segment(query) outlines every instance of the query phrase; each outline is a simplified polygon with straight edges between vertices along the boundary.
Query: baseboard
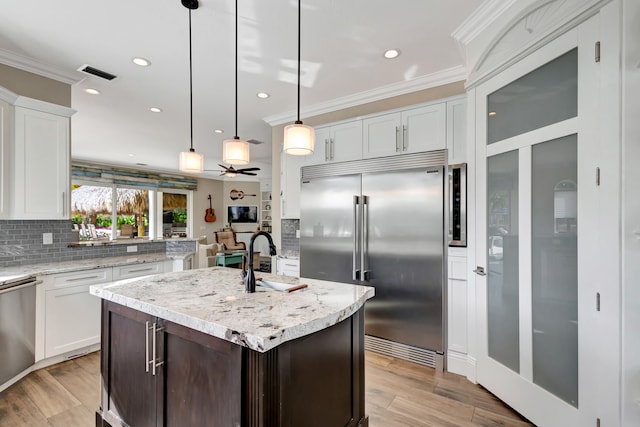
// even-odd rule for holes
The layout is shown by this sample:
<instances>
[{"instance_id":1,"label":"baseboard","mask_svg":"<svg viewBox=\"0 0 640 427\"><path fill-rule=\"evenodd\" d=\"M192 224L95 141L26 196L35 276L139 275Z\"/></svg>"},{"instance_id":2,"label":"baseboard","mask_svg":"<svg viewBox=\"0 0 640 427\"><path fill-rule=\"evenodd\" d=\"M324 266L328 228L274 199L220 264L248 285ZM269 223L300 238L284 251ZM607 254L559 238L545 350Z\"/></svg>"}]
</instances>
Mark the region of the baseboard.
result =
<instances>
[{"instance_id":1,"label":"baseboard","mask_svg":"<svg viewBox=\"0 0 640 427\"><path fill-rule=\"evenodd\" d=\"M463 376L467 377L467 360L468 356L466 354L453 351L449 350L447 354L447 371L453 373Z\"/></svg>"},{"instance_id":2,"label":"baseboard","mask_svg":"<svg viewBox=\"0 0 640 427\"><path fill-rule=\"evenodd\" d=\"M477 384L476 377L476 359L473 357L463 353L449 350L447 354L447 371L466 377L470 381Z\"/></svg>"}]
</instances>

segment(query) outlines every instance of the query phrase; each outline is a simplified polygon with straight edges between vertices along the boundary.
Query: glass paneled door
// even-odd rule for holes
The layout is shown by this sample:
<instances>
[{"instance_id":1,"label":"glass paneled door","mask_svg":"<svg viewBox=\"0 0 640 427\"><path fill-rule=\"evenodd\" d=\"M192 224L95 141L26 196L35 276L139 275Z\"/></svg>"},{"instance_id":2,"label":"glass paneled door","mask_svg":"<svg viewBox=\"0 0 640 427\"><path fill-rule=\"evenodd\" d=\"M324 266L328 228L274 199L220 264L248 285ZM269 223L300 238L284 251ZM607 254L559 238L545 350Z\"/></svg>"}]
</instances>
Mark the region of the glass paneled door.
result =
<instances>
[{"instance_id":1,"label":"glass paneled door","mask_svg":"<svg viewBox=\"0 0 640 427\"><path fill-rule=\"evenodd\" d=\"M597 136L592 127L597 120L597 109L582 109L583 104L598 101L590 98L589 89L598 85L598 72L592 53L598 18L594 17L577 27L478 87L476 95L477 225L476 261L485 269L476 276L479 329L478 381L537 425L546 426L570 426L595 425L593 410L595 398L589 371L598 368L591 350L597 339L595 311L585 309L585 303L592 295L585 275L589 270L582 248L587 244L593 223L588 218L590 209L589 186L593 186L592 173L582 161L592 155Z\"/></svg>"}]
</instances>

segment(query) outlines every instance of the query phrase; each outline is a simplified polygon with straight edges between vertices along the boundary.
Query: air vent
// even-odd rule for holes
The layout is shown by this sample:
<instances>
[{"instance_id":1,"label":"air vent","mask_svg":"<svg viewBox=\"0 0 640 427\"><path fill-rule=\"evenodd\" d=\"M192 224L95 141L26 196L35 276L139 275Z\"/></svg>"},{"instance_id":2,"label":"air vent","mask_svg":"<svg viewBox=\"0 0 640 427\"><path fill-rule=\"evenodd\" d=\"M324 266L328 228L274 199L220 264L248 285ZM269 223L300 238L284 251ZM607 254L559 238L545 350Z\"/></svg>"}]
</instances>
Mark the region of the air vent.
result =
<instances>
[{"instance_id":1,"label":"air vent","mask_svg":"<svg viewBox=\"0 0 640 427\"><path fill-rule=\"evenodd\" d=\"M110 81L116 78L117 76L107 72L85 64L78 69L78 71L105 79Z\"/></svg>"}]
</instances>

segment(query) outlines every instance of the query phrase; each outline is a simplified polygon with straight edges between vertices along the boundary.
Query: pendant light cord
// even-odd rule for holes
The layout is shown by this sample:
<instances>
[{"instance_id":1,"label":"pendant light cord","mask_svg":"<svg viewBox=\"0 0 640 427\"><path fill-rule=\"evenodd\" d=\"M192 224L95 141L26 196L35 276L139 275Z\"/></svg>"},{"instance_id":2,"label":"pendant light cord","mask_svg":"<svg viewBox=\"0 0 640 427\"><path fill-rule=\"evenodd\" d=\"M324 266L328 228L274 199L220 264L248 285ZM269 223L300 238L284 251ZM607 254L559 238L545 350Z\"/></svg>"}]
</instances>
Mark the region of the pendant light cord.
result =
<instances>
[{"instance_id":1,"label":"pendant light cord","mask_svg":"<svg viewBox=\"0 0 640 427\"><path fill-rule=\"evenodd\" d=\"M301 73L300 69L301 59L301 1L303 0L298 0L298 68L297 72L298 74L297 103L297 123L302 123L300 120L300 77Z\"/></svg>"},{"instance_id":2,"label":"pendant light cord","mask_svg":"<svg viewBox=\"0 0 640 427\"><path fill-rule=\"evenodd\" d=\"M192 10L189 8L189 62L190 84L190 151L194 151L193 146L193 95L192 72L192 45L191 14Z\"/></svg>"},{"instance_id":3,"label":"pendant light cord","mask_svg":"<svg viewBox=\"0 0 640 427\"><path fill-rule=\"evenodd\" d=\"M235 19L235 134L234 139L239 139L238 132L238 0L235 0L235 10L236 14Z\"/></svg>"}]
</instances>

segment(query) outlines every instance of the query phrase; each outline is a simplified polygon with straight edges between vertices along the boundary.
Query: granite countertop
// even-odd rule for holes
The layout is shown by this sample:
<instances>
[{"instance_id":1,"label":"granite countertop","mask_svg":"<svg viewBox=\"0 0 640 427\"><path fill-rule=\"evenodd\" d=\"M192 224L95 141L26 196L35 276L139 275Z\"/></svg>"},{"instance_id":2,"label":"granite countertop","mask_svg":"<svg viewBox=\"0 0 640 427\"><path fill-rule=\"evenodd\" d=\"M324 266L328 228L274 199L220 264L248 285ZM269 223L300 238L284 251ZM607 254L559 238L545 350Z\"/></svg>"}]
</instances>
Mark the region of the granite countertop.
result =
<instances>
[{"instance_id":1,"label":"granite countertop","mask_svg":"<svg viewBox=\"0 0 640 427\"><path fill-rule=\"evenodd\" d=\"M47 263L32 264L0 269L0 281L2 281L7 277L13 276L34 275L45 275L102 268L162 261L176 259L183 259L188 256L193 254L193 252L172 252L166 253L147 254L113 257L93 258L81 260Z\"/></svg>"},{"instance_id":2,"label":"granite countertop","mask_svg":"<svg viewBox=\"0 0 640 427\"><path fill-rule=\"evenodd\" d=\"M287 341L308 335L333 325L349 317L364 305L366 300L374 296L374 288L312 279L301 279L264 273L257 273L266 280L291 284L308 284L307 288L288 293L264 288L257 286L255 293L245 293L239 270L221 267L162 274L145 278L129 279L109 284L91 286L90 293L105 299L231 342L261 352L265 352Z\"/></svg>"}]
</instances>

